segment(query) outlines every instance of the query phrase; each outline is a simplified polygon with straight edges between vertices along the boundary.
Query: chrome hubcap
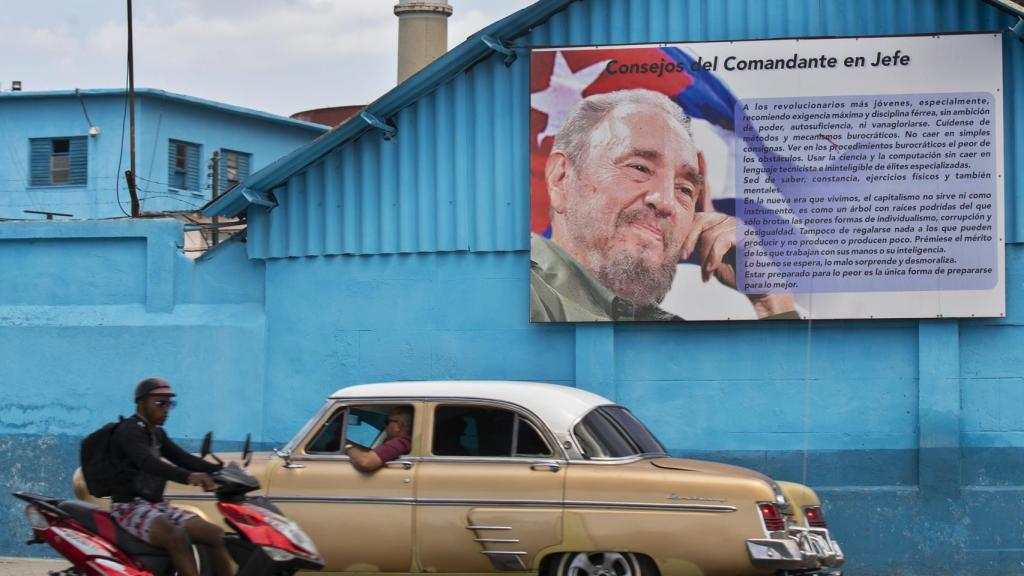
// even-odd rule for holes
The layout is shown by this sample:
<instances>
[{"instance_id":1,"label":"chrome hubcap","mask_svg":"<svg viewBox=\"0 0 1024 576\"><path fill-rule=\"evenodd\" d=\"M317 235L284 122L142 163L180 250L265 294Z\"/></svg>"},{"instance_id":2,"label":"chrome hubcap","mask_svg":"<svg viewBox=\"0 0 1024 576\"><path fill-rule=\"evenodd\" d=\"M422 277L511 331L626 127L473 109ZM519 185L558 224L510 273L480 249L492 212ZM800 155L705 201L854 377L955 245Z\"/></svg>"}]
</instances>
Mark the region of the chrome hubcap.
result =
<instances>
[{"instance_id":1,"label":"chrome hubcap","mask_svg":"<svg viewBox=\"0 0 1024 576\"><path fill-rule=\"evenodd\" d=\"M578 553L569 565L565 576L638 576L633 573L630 563L624 555L619 553Z\"/></svg>"}]
</instances>

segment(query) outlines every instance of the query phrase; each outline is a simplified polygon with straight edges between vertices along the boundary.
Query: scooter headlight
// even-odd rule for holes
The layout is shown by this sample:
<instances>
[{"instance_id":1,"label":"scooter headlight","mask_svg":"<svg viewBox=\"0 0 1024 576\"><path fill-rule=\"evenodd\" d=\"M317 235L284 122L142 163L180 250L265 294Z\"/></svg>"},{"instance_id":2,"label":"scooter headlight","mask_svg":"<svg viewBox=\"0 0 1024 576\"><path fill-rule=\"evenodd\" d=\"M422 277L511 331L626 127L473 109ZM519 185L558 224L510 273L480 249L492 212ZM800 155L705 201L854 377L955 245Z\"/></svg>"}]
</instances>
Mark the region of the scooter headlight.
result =
<instances>
[{"instance_id":1,"label":"scooter headlight","mask_svg":"<svg viewBox=\"0 0 1024 576\"><path fill-rule=\"evenodd\" d=\"M295 559L294 555L283 550L270 546L262 546L263 551L275 562L285 562Z\"/></svg>"},{"instance_id":2,"label":"scooter headlight","mask_svg":"<svg viewBox=\"0 0 1024 576\"><path fill-rule=\"evenodd\" d=\"M45 515L34 505L29 504L25 509L25 513L28 520L33 529L42 530L49 528L50 524Z\"/></svg>"},{"instance_id":3,"label":"scooter headlight","mask_svg":"<svg viewBox=\"0 0 1024 576\"><path fill-rule=\"evenodd\" d=\"M264 516L264 520L272 527L287 538L294 544L304 550L310 552L313 557L318 556L318 552L313 542L298 525L288 519L267 512Z\"/></svg>"}]
</instances>

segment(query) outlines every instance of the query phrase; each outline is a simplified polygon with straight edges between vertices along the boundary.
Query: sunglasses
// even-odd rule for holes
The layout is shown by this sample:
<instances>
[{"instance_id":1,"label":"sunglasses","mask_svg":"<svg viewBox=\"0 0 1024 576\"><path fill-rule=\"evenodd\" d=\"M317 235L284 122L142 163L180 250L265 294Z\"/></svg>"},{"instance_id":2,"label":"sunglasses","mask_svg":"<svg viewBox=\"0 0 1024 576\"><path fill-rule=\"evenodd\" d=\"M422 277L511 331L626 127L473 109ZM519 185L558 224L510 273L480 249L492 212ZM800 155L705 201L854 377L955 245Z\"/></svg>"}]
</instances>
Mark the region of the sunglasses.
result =
<instances>
[{"instance_id":1,"label":"sunglasses","mask_svg":"<svg viewBox=\"0 0 1024 576\"><path fill-rule=\"evenodd\" d=\"M154 405L159 408L165 408L172 409L176 407L177 403L175 400L161 399L152 401Z\"/></svg>"}]
</instances>

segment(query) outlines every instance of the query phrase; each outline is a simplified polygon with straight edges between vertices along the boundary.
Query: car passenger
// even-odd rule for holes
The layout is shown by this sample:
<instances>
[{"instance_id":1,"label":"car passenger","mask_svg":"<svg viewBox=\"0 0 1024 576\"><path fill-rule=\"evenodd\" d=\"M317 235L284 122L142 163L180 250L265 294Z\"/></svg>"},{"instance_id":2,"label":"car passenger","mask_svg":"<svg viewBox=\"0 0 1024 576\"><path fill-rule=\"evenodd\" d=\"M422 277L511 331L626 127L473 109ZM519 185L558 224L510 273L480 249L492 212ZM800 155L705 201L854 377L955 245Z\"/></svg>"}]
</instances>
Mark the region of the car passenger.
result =
<instances>
[{"instance_id":1,"label":"car passenger","mask_svg":"<svg viewBox=\"0 0 1024 576\"><path fill-rule=\"evenodd\" d=\"M362 472L373 472L383 467L385 463L395 460L401 456L410 452L413 410L409 407L394 407L389 412L385 431L387 440L371 450L346 441L344 453L350 457L353 467Z\"/></svg>"}]
</instances>

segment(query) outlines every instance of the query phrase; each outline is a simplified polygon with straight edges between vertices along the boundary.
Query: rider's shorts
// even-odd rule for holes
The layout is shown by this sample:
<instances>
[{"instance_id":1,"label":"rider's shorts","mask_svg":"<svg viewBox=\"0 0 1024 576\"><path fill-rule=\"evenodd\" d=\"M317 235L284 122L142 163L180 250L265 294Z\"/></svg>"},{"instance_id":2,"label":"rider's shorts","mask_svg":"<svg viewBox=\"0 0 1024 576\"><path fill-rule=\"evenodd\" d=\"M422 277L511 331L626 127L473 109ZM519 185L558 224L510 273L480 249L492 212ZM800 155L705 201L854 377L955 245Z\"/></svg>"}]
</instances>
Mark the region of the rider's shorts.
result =
<instances>
[{"instance_id":1,"label":"rider's shorts","mask_svg":"<svg viewBox=\"0 0 1024 576\"><path fill-rule=\"evenodd\" d=\"M120 526L134 536L150 543L149 530L154 519L162 516L174 526L182 527L187 521L196 516L194 513L172 506L166 500L156 503L137 497L130 502L114 502L111 506L111 515Z\"/></svg>"}]
</instances>

